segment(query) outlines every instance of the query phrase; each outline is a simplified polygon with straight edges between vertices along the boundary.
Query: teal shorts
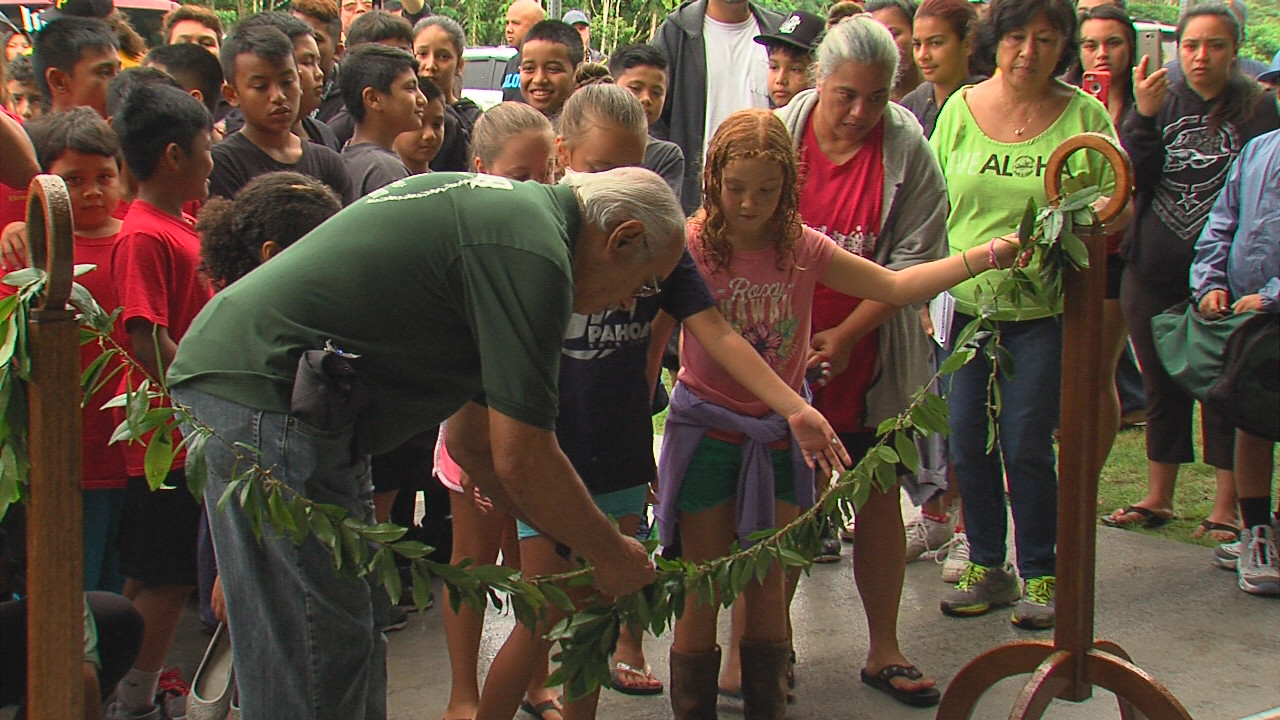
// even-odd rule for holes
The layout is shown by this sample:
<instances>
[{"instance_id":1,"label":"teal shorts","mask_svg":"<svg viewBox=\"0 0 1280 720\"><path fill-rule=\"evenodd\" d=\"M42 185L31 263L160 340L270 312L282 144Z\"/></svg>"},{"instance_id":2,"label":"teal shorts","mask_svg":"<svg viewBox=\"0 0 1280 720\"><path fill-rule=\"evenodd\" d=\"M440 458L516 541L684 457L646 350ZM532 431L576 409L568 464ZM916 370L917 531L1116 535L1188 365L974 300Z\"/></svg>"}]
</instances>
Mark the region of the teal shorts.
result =
<instances>
[{"instance_id":1,"label":"teal shorts","mask_svg":"<svg viewBox=\"0 0 1280 720\"><path fill-rule=\"evenodd\" d=\"M704 511L734 499L737 493L738 477L742 462L742 446L728 442L704 436L695 450L688 466L677 500L678 511L693 513ZM789 449L770 449L774 473L775 499L792 504L796 503L792 457Z\"/></svg>"},{"instance_id":2,"label":"teal shorts","mask_svg":"<svg viewBox=\"0 0 1280 720\"><path fill-rule=\"evenodd\" d=\"M649 485L640 485L632 488L591 496L598 509L606 515L613 518L619 518L630 515L640 516L645 511L645 502L649 489ZM539 531L523 522L517 520L518 539L522 540L540 535Z\"/></svg>"}]
</instances>

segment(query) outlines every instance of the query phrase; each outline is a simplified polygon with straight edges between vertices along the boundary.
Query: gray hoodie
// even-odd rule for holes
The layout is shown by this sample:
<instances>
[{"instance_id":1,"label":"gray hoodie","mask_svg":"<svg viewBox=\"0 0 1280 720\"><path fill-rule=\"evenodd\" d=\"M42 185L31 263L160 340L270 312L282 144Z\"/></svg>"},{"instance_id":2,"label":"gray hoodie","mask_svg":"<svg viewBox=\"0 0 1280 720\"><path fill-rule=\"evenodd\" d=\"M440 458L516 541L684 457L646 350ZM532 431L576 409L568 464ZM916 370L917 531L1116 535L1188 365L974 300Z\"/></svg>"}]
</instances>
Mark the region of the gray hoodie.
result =
<instances>
[{"instance_id":1,"label":"gray hoodie","mask_svg":"<svg viewBox=\"0 0 1280 720\"><path fill-rule=\"evenodd\" d=\"M945 183L939 166L916 118L900 105L890 102L884 113L883 159L884 177L881 228L874 259L879 265L896 270L948 256L946 221L949 210ZM921 303L902 308L881 327L876 373L866 398L866 426L875 427L883 420L896 415L909 405L912 395L932 378L933 341L924 333L920 318ZM817 90L809 89L797 94L788 105L774 112L786 124L797 150L818 97Z\"/></svg>"},{"instance_id":2,"label":"gray hoodie","mask_svg":"<svg viewBox=\"0 0 1280 720\"><path fill-rule=\"evenodd\" d=\"M707 0L685 1L667 16L655 33L653 44L663 52L668 61L668 87L662 116L650 129L655 137L674 142L683 150L685 161L684 183L680 194L686 214L692 214L701 204L704 132L706 123L707 67L703 29ZM762 34L774 32L784 19L784 15L748 3Z\"/></svg>"}]
</instances>

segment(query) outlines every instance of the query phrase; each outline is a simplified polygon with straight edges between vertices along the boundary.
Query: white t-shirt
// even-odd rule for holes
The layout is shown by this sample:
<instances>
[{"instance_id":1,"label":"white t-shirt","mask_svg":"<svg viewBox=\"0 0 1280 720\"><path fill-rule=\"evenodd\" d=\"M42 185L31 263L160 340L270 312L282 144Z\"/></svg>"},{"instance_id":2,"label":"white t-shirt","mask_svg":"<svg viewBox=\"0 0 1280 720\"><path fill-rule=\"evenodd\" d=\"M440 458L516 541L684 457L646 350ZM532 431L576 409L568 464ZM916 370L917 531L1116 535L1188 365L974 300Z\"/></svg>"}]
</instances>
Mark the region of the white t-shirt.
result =
<instances>
[{"instance_id":1,"label":"white t-shirt","mask_svg":"<svg viewBox=\"0 0 1280 720\"><path fill-rule=\"evenodd\" d=\"M707 75L706 111L702 151L704 157L714 131L724 119L734 112L751 107L768 109L768 55L764 46L753 41L762 32L753 16L740 23L724 23L704 15L703 31L705 44Z\"/></svg>"}]
</instances>

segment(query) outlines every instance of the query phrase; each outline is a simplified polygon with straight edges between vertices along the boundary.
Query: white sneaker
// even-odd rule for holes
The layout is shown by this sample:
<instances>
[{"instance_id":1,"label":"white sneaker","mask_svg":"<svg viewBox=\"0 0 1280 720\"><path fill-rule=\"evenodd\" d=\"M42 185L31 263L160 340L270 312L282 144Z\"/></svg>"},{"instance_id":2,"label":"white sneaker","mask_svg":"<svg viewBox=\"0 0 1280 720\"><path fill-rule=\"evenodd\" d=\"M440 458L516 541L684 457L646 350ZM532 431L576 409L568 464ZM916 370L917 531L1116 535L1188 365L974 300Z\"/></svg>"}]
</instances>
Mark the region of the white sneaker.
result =
<instances>
[{"instance_id":1,"label":"white sneaker","mask_svg":"<svg viewBox=\"0 0 1280 720\"><path fill-rule=\"evenodd\" d=\"M1277 542L1270 525L1259 525L1252 528L1242 529L1240 536L1240 556L1237 570L1239 587L1247 593L1259 595L1280 595L1280 553L1277 549Z\"/></svg>"},{"instance_id":2,"label":"white sneaker","mask_svg":"<svg viewBox=\"0 0 1280 720\"><path fill-rule=\"evenodd\" d=\"M1240 541L1236 540L1228 543L1221 543L1212 550L1212 561L1215 566L1224 569L1233 571L1237 570L1239 556L1241 545Z\"/></svg>"},{"instance_id":3,"label":"white sneaker","mask_svg":"<svg viewBox=\"0 0 1280 720\"><path fill-rule=\"evenodd\" d=\"M944 582L955 584L959 581L970 560L970 549L966 534L962 532L956 532L948 545L943 564L941 575Z\"/></svg>"},{"instance_id":4,"label":"white sneaker","mask_svg":"<svg viewBox=\"0 0 1280 720\"><path fill-rule=\"evenodd\" d=\"M954 534L956 519L953 513L942 523L922 515L911 521L905 526L906 542L906 562L912 562L918 559L932 559L945 549Z\"/></svg>"}]
</instances>

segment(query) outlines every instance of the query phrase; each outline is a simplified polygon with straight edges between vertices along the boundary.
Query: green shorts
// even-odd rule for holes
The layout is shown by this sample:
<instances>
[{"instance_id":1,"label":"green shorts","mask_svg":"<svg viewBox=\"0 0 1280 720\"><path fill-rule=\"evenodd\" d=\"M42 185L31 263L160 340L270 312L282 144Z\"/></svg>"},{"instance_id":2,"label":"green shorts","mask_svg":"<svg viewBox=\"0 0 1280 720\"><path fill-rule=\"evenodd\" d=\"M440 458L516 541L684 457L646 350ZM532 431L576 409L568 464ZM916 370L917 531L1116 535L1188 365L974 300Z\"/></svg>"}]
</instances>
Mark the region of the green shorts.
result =
<instances>
[{"instance_id":1,"label":"green shorts","mask_svg":"<svg viewBox=\"0 0 1280 720\"><path fill-rule=\"evenodd\" d=\"M737 493L738 477L741 466L742 446L728 442L704 436L695 450L687 468L677 501L678 511L693 513L710 509L735 498ZM791 451L771 449L770 453L774 471L775 499L796 504L796 496Z\"/></svg>"},{"instance_id":2,"label":"green shorts","mask_svg":"<svg viewBox=\"0 0 1280 720\"><path fill-rule=\"evenodd\" d=\"M630 515L641 515L645 509L645 502L649 488L648 484L622 490L591 496L594 503L605 515L614 518L619 518ZM521 540L539 536L539 531L523 522L517 521L518 538Z\"/></svg>"}]
</instances>

